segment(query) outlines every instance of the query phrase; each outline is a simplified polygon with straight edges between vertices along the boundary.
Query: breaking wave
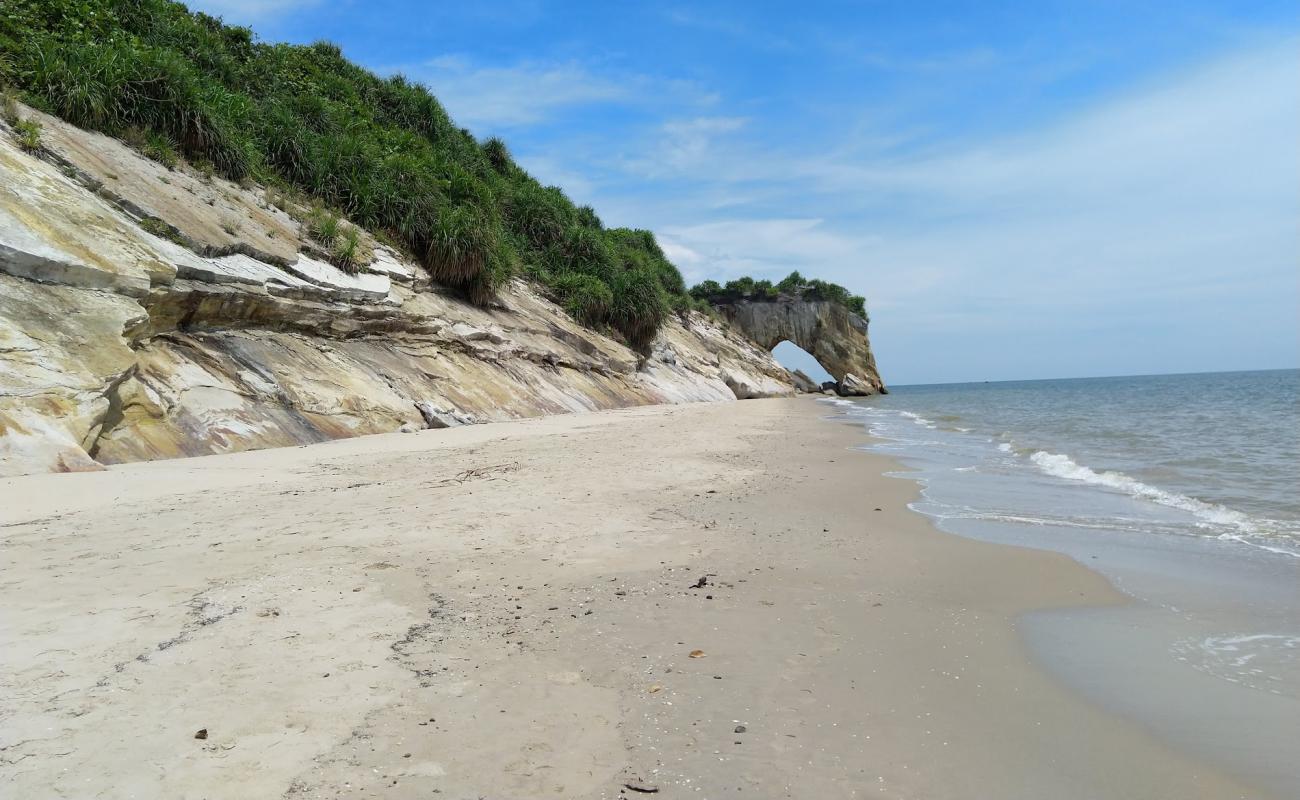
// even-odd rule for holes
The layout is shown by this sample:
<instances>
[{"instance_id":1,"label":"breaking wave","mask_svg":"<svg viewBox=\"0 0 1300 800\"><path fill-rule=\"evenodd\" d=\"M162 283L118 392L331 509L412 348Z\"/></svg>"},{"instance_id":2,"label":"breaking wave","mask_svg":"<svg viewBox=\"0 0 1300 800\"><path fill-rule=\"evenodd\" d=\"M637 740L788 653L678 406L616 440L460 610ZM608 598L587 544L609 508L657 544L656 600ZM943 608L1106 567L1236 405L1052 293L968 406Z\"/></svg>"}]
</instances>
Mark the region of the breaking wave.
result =
<instances>
[{"instance_id":1,"label":"breaking wave","mask_svg":"<svg viewBox=\"0 0 1300 800\"><path fill-rule=\"evenodd\" d=\"M1300 557L1300 552L1269 545L1259 541L1257 537L1278 534L1266 522L1223 506L1151 486L1123 473L1112 471L1097 471L1076 462L1067 455L1037 450L1028 457L1043 473L1060 478L1104 487L1148 501L1187 512L1199 520L1198 527L1219 531L1218 538L1238 541L1278 553Z\"/></svg>"}]
</instances>

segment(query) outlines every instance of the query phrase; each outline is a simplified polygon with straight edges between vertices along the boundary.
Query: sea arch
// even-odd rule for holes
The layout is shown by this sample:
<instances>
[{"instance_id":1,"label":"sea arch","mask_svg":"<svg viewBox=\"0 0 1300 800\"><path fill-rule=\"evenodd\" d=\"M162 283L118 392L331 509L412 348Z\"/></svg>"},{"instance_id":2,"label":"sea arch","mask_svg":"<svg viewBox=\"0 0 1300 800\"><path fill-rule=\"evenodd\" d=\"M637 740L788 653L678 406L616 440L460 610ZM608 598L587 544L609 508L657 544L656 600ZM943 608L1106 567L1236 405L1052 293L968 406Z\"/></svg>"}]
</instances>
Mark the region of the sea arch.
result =
<instances>
[{"instance_id":1,"label":"sea arch","mask_svg":"<svg viewBox=\"0 0 1300 800\"><path fill-rule=\"evenodd\" d=\"M886 389L879 375L868 338L868 319L835 302L783 296L772 300L754 301L746 299L717 306L729 322L757 344L769 350L787 340L812 356L838 383L842 393L857 394L886 393Z\"/></svg>"}]
</instances>

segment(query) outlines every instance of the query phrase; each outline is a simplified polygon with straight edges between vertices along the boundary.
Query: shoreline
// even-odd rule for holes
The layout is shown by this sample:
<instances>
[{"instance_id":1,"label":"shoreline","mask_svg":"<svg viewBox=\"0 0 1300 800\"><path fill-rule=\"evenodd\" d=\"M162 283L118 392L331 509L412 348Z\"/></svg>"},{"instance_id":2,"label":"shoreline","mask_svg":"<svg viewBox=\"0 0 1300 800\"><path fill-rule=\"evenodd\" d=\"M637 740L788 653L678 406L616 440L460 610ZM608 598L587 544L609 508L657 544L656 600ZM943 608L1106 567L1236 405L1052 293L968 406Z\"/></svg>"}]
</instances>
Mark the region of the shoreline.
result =
<instances>
[{"instance_id":1,"label":"shoreline","mask_svg":"<svg viewBox=\"0 0 1300 800\"><path fill-rule=\"evenodd\" d=\"M619 797L627 782L672 797L1260 797L1266 794L1172 750L1133 723L1093 707L1035 665L1016 628L1020 615L1052 609L1102 608L1130 602L1101 576L1063 554L976 541L941 531L908 506L920 491L893 459L853 448L867 434L827 423L821 405L804 398L628 409L118 467L103 472L1 480L3 541L11 556L3 578L5 696L17 699L4 714L1 776L30 796L95 788L101 797L365 797L490 796Z\"/></svg>"},{"instance_id":2,"label":"shoreline","mask_svg":"<svg viewBox=\"0 0 1300 800\"><path fill-rule=\"evenodd\" d=\"M1300 770L1295 743L1300 740L1300 675L1293 657L1300 592L1290 554L1223 538L1190 536L1171 528L1053 526L1051 513L1033 499L1035 491L1079 491L1075 485L1043 483L1036 470L1022 476L961 436L969 431L941 431L914 439L907 435L916 419L905 419L901 427L880 424L880 417L839 403L839 409L874 435L867 449L899 459L905 468L890 474L917 482L922 496L910 506L944 532L973 540L1060 553L1104 576L1129 602L1108 608L1084 607L1026 612L1016 623L1033 661L1078 695L1153 732L1160 739L1197 760L1246 778L1255 786L1289 798L1300 785ZM1063 508L1083 509L1080 496L1055 495ZM1100 493L1093 499L1102 510L1115 501ZM978 488L964 477L982 474ZM935 423L922 417L918 424L928 427Z\"/></svg>"}]
</instances>

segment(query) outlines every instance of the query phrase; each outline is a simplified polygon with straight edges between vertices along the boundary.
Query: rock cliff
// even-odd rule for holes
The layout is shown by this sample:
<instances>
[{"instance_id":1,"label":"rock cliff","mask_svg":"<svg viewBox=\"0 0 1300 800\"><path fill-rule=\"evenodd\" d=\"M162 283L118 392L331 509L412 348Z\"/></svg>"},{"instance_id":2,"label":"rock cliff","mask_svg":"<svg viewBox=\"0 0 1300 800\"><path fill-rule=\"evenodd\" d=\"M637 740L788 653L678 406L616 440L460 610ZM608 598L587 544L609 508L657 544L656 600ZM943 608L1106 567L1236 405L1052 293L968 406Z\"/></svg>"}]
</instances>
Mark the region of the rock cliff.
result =
<instances>
[{"instance_id":1,"label":"rock cliff","mask_svg":"<svg viewBox=\"0 0 1300 800\"><path fill-rule=\"evenodd\" d=\"M698 312L681 315L667 323L645 359L605 335L579 325L529 284L515 280L490 307L475 307L433 285L421 267L367 237L371 260L355 275L338 270L315 248L297 220L262 190L147 160L120 142L25 109L44 126L40 153L23 152L0 122L0 476L47 470L97 469L100 464L315 442L340 437L499 419L657 403L722 400L794 393L790 376L760 344ZM859 365L852 355L825 364Z\"/></svg>"},{"instance_id":2,"label":"rock cliff","mask_svg":"<svg viewBox=\"0 0 1300 800\"><path fill-rule=\"evenodd\" d=\"M888 392L878 372L868 336L868 320L835 302L784 295L767 301L742 300L717 306L727 319L747 337L768 351L783 341L790 341L812 355L837 380L840 394L865 395Z\"/></svg>"}]
</instances>

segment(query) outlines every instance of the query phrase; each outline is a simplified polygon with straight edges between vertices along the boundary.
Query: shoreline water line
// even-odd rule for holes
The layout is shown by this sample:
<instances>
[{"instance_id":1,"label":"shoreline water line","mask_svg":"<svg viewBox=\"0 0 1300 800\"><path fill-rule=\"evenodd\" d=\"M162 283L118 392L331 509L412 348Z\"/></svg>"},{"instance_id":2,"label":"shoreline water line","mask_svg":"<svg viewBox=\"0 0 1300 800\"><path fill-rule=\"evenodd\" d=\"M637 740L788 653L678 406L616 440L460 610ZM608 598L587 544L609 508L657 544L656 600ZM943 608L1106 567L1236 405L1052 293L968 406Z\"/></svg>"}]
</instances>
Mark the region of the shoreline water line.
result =
<instances>
[{"instance_id":1,"label":"shoreline water line","mask_svg":"<svg viewBox=\"0 0 1300 800\"><path fill-rule=\"evenodd\" d=\"M1243 519L1228 508L1207 514L1205 501L1181 502L1126 474L1093 480L1077 479L1105 474L1070 459L1032 458L1042 449L1016 446L1023 433L989 435L939 425L934 398L922 411L896 407L908 402L905 388L885 401L826 400L836 413L832 418L861 425L874 439L864 449L888 455L906 468L890 474L917 484L920 496L908 507L930 518L939 529L961 537L1062 553L1101 575L1132 601L1120 607L1063 609L1026 613L1019 622L1021 637L1037 663L1060 682L1105 710L1137 721L1170 745L1243 775L1259 776L1282 797L1300 792L1300 765L1291 743L1300 741L1300 583L1293 537L1241 532ZM948 421L980 429L968 412Z\"/></svg>"}]
</instances>

